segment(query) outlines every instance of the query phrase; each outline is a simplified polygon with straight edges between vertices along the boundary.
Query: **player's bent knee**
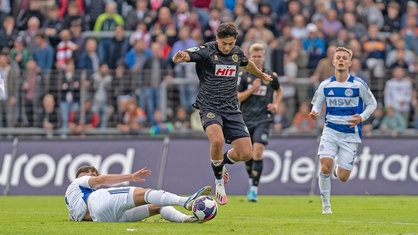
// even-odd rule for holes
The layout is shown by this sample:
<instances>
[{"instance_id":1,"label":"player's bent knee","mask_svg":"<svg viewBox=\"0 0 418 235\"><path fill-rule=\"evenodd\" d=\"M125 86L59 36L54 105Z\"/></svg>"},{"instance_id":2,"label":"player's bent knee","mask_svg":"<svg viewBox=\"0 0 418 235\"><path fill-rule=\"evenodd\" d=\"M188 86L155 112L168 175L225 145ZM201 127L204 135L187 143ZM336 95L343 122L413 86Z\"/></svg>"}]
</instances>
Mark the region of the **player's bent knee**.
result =
<instances>
[{"instance_id":1,"label":"player's bent knee","mask_svg":"<svg viewBox=\"0 0 418 235\"><path fill-rule=\"evenodd\" d=\"M159 214L160 212L161 207L151 204L148 205L149 215L151 216Z\"/></svg>"}]
</instances>

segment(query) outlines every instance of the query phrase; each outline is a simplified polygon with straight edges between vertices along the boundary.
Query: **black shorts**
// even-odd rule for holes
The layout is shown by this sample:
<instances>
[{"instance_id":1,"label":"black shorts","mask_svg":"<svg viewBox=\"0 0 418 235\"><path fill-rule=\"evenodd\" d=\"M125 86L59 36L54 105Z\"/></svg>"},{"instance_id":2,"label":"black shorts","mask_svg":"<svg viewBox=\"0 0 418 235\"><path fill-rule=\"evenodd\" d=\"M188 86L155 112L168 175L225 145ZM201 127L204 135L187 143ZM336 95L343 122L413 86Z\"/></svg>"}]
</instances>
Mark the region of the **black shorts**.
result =
<instances>
[{"instance_id":1,"label":"black shorts","mask_svg":"<svg viewBox=\"0 0 418 235\"><path fill-rule=\"evenodd\" d=\"M246 137L250 137L248 129L243 120L241 113L231 114L220 114L215 112L205 111L200 110L200 115L202 123L204 130L210 125L214 124L218 124L222 127L223 133L225 140L225 142L229 144L233 141L240 138Z\"/></svg>"},{"instance_id":2,"label":"black shorts","mask_svg":"<svg viewBox=\"0 0 418 235\"><path fill-rule=\"evenodd\" d=\"M249 130L252 142L253 143L260 143L264 145L267 145L268 143L271 131L271 125L273 125L269 122L261 122L263 123L253 124L248 124L248 130Z\"/></svg>"}]
</instances>

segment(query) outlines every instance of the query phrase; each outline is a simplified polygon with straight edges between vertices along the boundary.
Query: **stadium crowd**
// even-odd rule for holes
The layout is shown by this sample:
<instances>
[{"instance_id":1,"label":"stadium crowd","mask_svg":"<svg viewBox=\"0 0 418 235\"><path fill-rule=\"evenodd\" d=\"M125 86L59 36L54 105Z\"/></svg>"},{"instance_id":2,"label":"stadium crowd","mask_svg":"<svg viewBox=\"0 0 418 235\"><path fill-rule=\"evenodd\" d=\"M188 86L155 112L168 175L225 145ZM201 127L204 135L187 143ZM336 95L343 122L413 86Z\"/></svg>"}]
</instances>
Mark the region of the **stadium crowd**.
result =
<instances>
[{"instance_id":1,"label":"stadium crowd","mask_svg":"<svg viewBox=\"0 0 418 235\"><path fill-rule=\"evenodd\" d=\"M197 78L193 64L174 64L171 59L172 55L179 50L185 50L215 39L216 28L222 22L233 21L240 31L237 43L245 52L252 43L261 42L267 47L265 67L277 72L284 90L282 104L275 118L274 130L278 133L287 131L304 133L319 130L324 122L312 123L308 116L312 94L321 81L333 75L333 69L330 58L338 45L352 49L354 55L351 73L365 80L371 88L381 105L365 125L365 135L373 135L374 130L396 136L408 129L418 129L418 101L417 97L418 67L418 5L416 0L278 0L274 1L258 0L46 0L10 0L0 2L0 49L0 126L9 128L34 127L61 131L64 135L71 134L79 135L89 129L114 128L123 133L147 133L153 136L179 130L201 130L198 116L192 106L196 93ZM161 83L176 84L168 87L169 96L165 106L161 106Z\"/></svg>"}]
</instances>

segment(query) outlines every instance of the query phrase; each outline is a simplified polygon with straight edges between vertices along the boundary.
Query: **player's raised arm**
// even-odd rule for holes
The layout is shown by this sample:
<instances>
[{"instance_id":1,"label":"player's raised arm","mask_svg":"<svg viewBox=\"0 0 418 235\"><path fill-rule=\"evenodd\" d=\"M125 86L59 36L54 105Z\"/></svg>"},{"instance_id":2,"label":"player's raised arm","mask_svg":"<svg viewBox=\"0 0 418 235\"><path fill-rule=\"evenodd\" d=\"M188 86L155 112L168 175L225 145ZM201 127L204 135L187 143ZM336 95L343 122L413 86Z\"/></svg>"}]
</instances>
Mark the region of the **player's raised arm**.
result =
<instances>
[{"instance_id":1,"label":"player's raised arm","mask_svg":"<svg viewBox=\"0 0 418 235\"><path fill-rule=\"evenodd\" d=\"M245 66L241 67L243 68L250 73L255 75L267 81L272 81L272 79L270 75L263 72L258 68L257 67L254 63L255 62L249 61L249 63Z\"/></svg>"},{"instance_id":2,"label":"player's raised arm","mask_svg":"<svg viewBox=\"0 0 418 235\"><path fill-rule=\"evenodd\" d=\"M190 61L190 57L188 53L184 51L180 51L176 52L172 58L173 62L175 63L188 62Z\"/></svg>"},{"instance_id":3,"label":"player's raised arm","mask_svg":"<svg viewBox=\"0 0 418 235\"><path fill-rule=\"evenodd\" d=\"M151 174L151 170L149 169L143 168L131 174L111 174L96 176L91 177L89 181L89 185L93 188L96 188L105 185L105 186L109 186L111 185L129 181L134 182L143 182L146 180L142 178Z\"/></svg>"}]
</instances>

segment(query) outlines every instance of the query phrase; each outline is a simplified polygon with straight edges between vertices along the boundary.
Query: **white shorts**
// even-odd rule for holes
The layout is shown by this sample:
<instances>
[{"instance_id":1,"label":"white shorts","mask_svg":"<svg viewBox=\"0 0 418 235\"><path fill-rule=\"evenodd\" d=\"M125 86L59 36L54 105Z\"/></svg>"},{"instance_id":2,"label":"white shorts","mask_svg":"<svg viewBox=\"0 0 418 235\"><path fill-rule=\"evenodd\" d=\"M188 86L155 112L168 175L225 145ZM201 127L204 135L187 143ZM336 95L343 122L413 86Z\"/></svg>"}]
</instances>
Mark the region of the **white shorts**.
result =
<instances>
[{"instance_id":1,"label":"white shorts","mask_svg":"<svg viewBox=\"0 0 418 235\"><path fill-rule=\"evenodd\" d=\"M352 171L355 158L357 157L357 153L358 143L352 143L341 140L337 138L333 139L322 136L320 142L318 150L318 156L321 158L331 158L336 159L337 164L342 168L348 170Z\"/></svg>"},{"instance_id":2,"label":"white shorts","mask_svg":"<svg viewBox=\"0 0 418 235\"><path fill-rule=\"evenodd\" d=\"M133 196L134 194L135 187L121 187L119 188L114 188L100 189L96 191L92 192L88 198L87 202L90 215L95 222L116 222L120 221L123 217L126 211L135 207Z\"/></svg>"}]
</instances>

